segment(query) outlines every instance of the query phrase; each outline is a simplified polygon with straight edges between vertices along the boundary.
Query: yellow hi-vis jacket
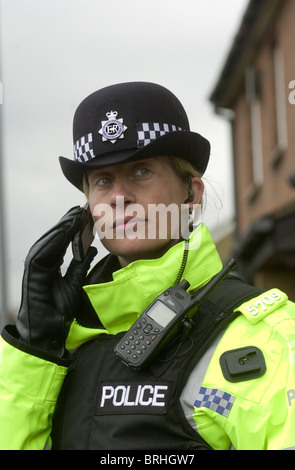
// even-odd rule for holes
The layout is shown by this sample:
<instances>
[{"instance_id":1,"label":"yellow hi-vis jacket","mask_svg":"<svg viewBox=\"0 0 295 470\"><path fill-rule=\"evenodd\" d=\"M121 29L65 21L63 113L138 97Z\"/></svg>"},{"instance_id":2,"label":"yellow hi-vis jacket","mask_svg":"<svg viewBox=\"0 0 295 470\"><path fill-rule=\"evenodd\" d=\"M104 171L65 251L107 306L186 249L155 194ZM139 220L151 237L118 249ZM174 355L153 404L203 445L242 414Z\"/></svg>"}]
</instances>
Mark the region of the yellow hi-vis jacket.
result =
<instances>
[{"instance_id":1,"label":"yellow hi-vis jacket","mask_svg":"<svg viewBox=\"0 0 295 470\"><path fill-rule=\"evenodd\" d=\"M258 450L295 448L295 306L282 291L274 288L241 305L237 309L241 314L228 326L226 330L206 353L190 376L181 398L187 419L200 435L215 449ZM0 361L0 449L41 450L50 442L53 415L60 390L67 372L67 367L58 361L45 359L42 353L22 345L6 334L1 338ZM112 281L103 284L86 286L84 288L103 325L102 329L93 329L82 327L74 320L67 342L68 349L73 349L103 333L112 335L127 330L154 299L175 281L183 256L184 242L174 245L161 259L137 261L114 273ZM202 224L193 232L187 263L183 277L189 281L193 291L206 284L222 268L222 264L207 228ZM233 367L236 350L242 350L250 366L248 375Z\"/></svg>"}]
</instances>

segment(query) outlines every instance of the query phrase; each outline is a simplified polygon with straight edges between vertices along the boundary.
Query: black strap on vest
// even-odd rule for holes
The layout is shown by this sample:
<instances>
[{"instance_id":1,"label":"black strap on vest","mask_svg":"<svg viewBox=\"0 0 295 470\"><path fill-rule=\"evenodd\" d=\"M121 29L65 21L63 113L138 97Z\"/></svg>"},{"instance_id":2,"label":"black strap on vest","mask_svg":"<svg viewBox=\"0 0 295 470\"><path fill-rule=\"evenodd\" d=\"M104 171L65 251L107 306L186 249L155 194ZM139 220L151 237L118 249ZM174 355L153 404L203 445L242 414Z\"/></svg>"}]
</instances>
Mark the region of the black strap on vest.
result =
<instances>
[{"instance_id":1,"label":"black strap on vest","mask_svg":"<svg viewBox=\"0 0 295 470\"><path fill-rule=\"evenodd\" d=\"M186 336L184 332L184 339L181 337L162 354L162 361L168 361L175 356L187 355L187 357L193 357L194 365L196 365L202 356L217 337L236 317L240 315L239 311L234 312L234 310L247 301L261 294L262 290L248 284L233 274L229 274L214 290L203 303L193 318L194 325ZM189 369L184 377L184 384L192 369ZM157 369L157 364L152 365L153 370Z\"/></svg>"},{"instance_id":2,"label":"black strap on vest","mask_svg":"<svg viewBox=\"0 0 295 470\"><path fill-rule=\"evenodd\" d=\"M220 310L228 311L236 309L236 308L252 298L259 295L263 293L264 291L256 287L249 284L244 281L234 273L230 273L213 291L205 302L206 303L214 303L218 305Z\"/></svg>"}]
</instances>

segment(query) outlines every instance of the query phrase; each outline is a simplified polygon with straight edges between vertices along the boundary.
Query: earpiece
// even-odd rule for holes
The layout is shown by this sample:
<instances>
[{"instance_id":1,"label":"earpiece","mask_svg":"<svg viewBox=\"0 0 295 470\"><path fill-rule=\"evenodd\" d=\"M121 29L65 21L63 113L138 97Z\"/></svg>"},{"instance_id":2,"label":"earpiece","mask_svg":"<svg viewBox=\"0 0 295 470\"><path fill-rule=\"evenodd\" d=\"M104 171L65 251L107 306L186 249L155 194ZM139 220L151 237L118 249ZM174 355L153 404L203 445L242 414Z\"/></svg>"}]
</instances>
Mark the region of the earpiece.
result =
<instances>
[{"instance_id":1,"label":"earpiece","mask_svg":"<svg viewBox=\"0 0 295 470\"><path fill-rule=\"evenodd\" d=\"M184 202L186 203L193 202L194 198L194 196L192 188L192 178L191 174L188 174L186 179L188 184L188 197Z\"/></svg>"}]
</instances>

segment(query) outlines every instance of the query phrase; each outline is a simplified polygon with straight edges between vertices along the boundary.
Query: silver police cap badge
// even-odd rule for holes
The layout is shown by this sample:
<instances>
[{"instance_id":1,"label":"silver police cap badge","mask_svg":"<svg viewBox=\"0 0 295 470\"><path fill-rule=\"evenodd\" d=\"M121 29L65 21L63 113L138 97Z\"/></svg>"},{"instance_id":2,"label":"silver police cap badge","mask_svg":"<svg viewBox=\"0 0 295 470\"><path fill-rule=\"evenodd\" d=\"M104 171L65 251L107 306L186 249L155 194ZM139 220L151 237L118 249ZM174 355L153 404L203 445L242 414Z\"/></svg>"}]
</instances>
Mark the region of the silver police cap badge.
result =
<instances>
[{"instance_id":1,"label":"silver police cap badge","mask_svg":"<svg viewBox=\"0 0 295 470\"><path fill-rule=\"evenodd\" d=\"M114 144L118 139L124 138L124 133L127 128L123 123L123 118L117 118L118 112L116 111L111 111L106 113L108 120L106 121L101 121L102 128L98 131L102 136L102 141L109 141Z\"/></svg>"}]
</instances>

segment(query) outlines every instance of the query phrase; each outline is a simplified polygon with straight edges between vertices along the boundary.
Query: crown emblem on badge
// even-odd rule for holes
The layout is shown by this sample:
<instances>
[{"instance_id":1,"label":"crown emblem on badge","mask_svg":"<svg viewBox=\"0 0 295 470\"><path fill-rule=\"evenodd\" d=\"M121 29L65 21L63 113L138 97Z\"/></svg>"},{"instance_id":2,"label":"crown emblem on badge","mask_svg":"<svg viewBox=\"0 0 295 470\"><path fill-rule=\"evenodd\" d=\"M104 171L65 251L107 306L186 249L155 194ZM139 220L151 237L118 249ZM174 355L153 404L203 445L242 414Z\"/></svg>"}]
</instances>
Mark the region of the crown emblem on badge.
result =
<instances>
[{"instance_id":1,"label":"crown emblem on badge","mask_svg":"<svg viewBox=\"0 0 295 470\"><path fill-rule=\"evenodd\" d=\"M116 111L110 111L106 113L108 120L106 121L101 121L101 128L98 132L102 135L102 141L108 141L113 144L119 139L124 138L124 133L127 129L123 122L123 118L117 118L118 112Z\"/></svg>"},{"instance_id":2,"label":"crown emblem on badge","mask_svg":"<svg viewBox=\"0 0 295 470\"><path fill-rule=\"evenodd\" d=\"M106 115L109 120L113 120L116 119L116 118L118 114L118 112L116 111L109 111L111 112L107 112Z\"/></svg>"}]
</instances>

